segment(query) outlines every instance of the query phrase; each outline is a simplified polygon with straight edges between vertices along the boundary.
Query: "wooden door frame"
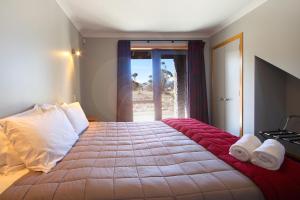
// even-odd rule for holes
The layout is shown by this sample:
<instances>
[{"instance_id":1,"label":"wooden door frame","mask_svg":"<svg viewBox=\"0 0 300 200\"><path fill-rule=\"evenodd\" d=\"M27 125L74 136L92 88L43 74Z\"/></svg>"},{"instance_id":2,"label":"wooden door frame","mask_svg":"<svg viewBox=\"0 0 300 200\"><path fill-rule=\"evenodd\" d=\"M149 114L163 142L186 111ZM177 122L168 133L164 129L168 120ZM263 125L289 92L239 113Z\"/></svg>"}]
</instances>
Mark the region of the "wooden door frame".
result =
<instances>
[{"instance_id":1,"label":"wooden door frame","mask_svg":"<svg viewBox=\"0 0 300 200\"><path fill-rule=\"evenodd\" d=\"M243 38L243 32L240 33L232 37L227 39L220 43L212 47L211 52L211 93L210 91L211 99L211 116L213 120L213 88L214 64L213 62L214 58L214 51L219 48L223 47L228 44L237 40L241 41L240 42L239 46L240 58L240 94L241 92L240 99L240 136L244 135L243 134L243 127L244 121L243 123L244 113L244 107L243 109L244 103L243 83L243 47L244 43Z\"/></svg>"}]
</instances>

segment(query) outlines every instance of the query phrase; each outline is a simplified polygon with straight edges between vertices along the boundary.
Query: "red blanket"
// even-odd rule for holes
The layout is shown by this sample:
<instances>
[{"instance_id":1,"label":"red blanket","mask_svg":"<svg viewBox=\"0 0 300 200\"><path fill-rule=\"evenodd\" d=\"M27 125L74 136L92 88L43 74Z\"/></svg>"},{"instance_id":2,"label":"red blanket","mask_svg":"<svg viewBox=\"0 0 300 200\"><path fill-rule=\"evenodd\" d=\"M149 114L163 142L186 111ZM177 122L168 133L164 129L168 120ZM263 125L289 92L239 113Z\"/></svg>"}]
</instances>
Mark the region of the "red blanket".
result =
<instances>
[{"instance_id":1,"label":"red blanket","mask_svg":"<svg viewBox=\"0 0 300 200\"><path fill-rule=\"evenodd\" d=\"M193 119L165 119L163 122L181 132L211 152L219 158L227 163L251 179L261 190L267 200L300 200L300 163L286 157L282 166L278 171L272 171L264 169L247 162L242 162L229 155L229 149L232 144L236 142L239 138L212 126L206 124Z\"/></svg>"}]
</instances>

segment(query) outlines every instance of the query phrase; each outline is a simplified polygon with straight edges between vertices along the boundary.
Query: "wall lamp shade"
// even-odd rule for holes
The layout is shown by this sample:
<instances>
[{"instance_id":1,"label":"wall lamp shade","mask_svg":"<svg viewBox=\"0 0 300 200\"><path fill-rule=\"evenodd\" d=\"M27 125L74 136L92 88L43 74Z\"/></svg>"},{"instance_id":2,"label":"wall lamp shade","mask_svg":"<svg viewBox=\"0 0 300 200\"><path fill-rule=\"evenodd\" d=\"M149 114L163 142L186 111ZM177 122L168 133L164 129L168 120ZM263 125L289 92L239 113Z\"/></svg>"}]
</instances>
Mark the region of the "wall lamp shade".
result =
<instances>
[{"instance_id":1,"label":"wall lamp shade","mask_svg":"<svg viewBox=\"0 0 300 200\"><path fill-rule=\"evenodd\" d=\"M81 56L81 51L79 50L72 49L72 52L71 50L72 55L79 56L77 57Z\"/></svg>"}]
</instances>

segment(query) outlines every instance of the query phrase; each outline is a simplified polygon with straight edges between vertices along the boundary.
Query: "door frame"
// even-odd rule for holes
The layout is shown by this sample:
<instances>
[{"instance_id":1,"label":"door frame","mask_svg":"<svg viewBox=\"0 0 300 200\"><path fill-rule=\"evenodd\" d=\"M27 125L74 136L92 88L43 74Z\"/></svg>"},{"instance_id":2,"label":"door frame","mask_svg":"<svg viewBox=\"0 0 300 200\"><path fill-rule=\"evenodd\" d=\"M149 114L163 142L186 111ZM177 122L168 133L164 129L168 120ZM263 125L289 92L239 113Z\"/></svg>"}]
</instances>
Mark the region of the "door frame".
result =
<instances>
[{"instance_id":1,"label":"door frame","mask_svg":"<svg viewBox=\"0 0 300 200\"><path fill-rule=\"evenodd\" d=\"M240 94L241 92L240 99L240 124L240 136L244 135L243 134L243 127L244 121L243 123L244 113L244 101L243 82L243 49L244 43L243 38L244 40L243 33L244 32L242 32L238 34L225 40L222 42L216 45L211 48L211 89L210 93L211 99L211 111L213 111L213 88L214 82L213 84L214 70L214 62L213 64L214 58L214 51L219 48L223 47L228 44L237 40L241 41L240 42L239 46L240 58L240 87ZM211 115L213 119L213 112L211 112Z\"/></svg>"},{"instance_id":2,"label":"door frame","mask_svg":"<svg viewBox=\"0 0 300 200\"><path fill-rule=\"evenodd\" d=\"M161 120L162 118L162 96L160 88L161 72L161 57L164 55L187 55L187 54L186 50L168 50L155 49L151 50L152 57L153 83L153 96L155 112L155 120Z\"/></svg>"},{"instance_id":3,"label":"door frame","mask_svg":"<svg viewBox=\"0 0 300 200\"><path fill-rule=\"evenodd\" d=\"M187 49L183 48L177 49L170 49L150 48L137 48L131 47L131 52L140 51L145 51L150 52L151 56L150 55L152 62L152 75L153 83L152 81L153 90L153 94L154 114L154 119L157 120L161 120L162 118L162 98L161 100L162 95L160 90L161 70L161 57L164 55L169 55L174 56L179 55L183 55L187 56Z\"/></svg>"}]
</instances>

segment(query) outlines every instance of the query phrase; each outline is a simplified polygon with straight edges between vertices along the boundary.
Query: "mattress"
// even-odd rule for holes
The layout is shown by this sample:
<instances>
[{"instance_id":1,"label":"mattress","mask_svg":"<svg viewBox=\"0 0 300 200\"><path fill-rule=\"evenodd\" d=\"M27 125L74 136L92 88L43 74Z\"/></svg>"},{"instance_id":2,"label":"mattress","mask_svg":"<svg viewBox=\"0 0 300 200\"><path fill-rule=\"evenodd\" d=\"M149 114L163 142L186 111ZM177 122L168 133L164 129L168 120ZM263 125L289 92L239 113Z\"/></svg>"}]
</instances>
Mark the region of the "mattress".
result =
<instances>
[{"instance_id":1,"label":"mattress","mask_svg":"<svg viewBox=\"0 0 300 200\"><path fill-rule=\"evenodd\" d=\"M178 199L182 200L189 199L223 200L228 199L251 200L255 199L260 200L263 196L259 188L249 179L245 176L181 133L161 122L128 123L100 122L94 122L80 137L78 141L62 161L48 173L30 172L12 185L0 196L0 200L19 199L118 199L154 199L161 200Z\"/></svg>"}]
</instances>

